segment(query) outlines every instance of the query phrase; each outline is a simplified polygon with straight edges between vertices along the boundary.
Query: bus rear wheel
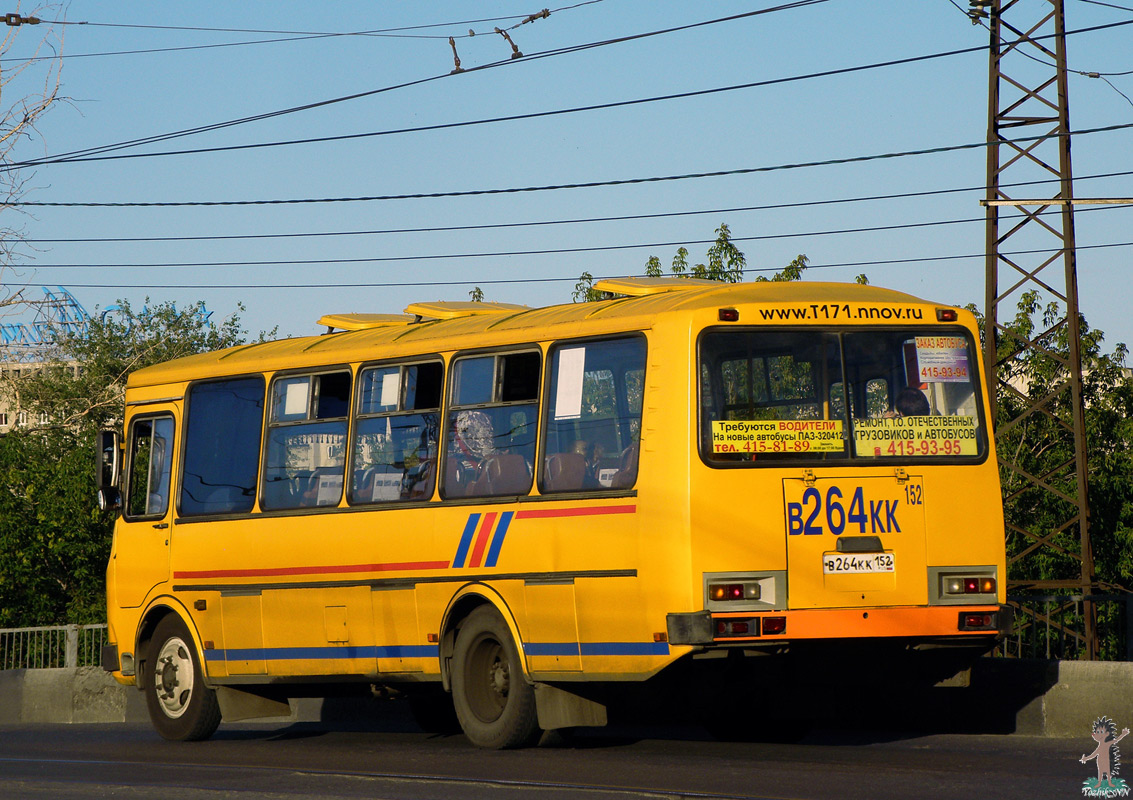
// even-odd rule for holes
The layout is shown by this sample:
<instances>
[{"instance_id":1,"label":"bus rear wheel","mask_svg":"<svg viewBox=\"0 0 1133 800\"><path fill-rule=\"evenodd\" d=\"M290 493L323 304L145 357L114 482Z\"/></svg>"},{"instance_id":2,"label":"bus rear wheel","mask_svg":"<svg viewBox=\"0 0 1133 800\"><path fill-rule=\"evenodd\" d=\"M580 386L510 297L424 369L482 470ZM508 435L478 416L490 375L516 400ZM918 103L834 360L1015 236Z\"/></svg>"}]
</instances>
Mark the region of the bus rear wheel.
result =
<instances>
[{"instance_id":1,"label":"bus rear wheel","mask_svg":"<svg viewBox=\"0 0 1133 800\"><path fill-rule=\"evenodd\" d=\"M454 706L462 728L467 738L478 747L496 749L514 748L534 743L540 734L536 711L534 689L525 679L517 650L504 620L493 608L484 605L472 612L462 625L456 638L452 682Z\"/></svg>"},{"instance_id":2,"label":"bus rear wheel","mask_svg":"<svg viewBox=\"0 0 1133 800\"><path fill-rule=\"evenodd\" d=\"M161 736L169 740L193 741L206 739L214 733L222 719L215 692L205 685L200 660L188 630L179 618L171 614L160 621L150 642L145 691L148 711L153 725Z\"/></svg>"}]
</instances>

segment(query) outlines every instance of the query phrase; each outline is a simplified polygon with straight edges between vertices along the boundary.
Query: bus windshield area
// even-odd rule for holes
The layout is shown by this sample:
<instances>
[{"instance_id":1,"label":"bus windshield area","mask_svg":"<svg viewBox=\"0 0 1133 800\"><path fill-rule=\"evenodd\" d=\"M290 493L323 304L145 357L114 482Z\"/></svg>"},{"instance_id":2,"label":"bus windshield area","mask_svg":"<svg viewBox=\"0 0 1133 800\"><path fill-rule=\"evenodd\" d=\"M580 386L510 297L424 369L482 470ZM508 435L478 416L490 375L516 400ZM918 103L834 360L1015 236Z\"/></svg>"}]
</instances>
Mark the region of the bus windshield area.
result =
<instances>
[{"instance_id":1,"label":"bus windshield area","mask_svg":"<svg viewBox=\"0 0 1133 800\"><path fill-rule=\"evenodd\" d=\"M937 460L975 460L983 457L987 448L973 341L965 330L955 328L871 329L849 332L749 329L709 330L702 335L699 347L700 403L700 450L707 463L720 465L863 459Z\"/></svg>"}]
</instances>

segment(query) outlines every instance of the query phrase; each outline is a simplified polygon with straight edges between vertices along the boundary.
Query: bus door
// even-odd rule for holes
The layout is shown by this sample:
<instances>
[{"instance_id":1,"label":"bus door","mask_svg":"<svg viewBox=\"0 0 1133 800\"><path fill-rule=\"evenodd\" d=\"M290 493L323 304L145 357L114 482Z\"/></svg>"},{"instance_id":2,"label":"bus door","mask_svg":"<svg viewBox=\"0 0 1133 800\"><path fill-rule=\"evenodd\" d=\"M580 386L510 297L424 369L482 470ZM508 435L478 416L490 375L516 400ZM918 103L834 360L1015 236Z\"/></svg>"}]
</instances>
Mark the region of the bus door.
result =
<instances>
[{"instance_id":1,"label":"bus door","mask_svg":"<svg viewBox=\"0 0 1133 800\"><path fill-rule=\"evenodd\" d=\"M178 416L176 408L170 404L147 408L145 413L134 416L129 424L125 470L123 513L116 526L115 567L113 571L118 602L122 607L137 607L144 603L151 589L169 579L169 551L173 528L173 517L170 499L170 492Z\"/></svg>"},{"instance_id":2,"label":"bus door","mask_svg":"<svg viewBox=\"0 0 1133 800\"><path fill-rule=\"evenodd\" d=\"M909 474L904 469L891 469L886 472L871 471L860 476L816 477L809 469L801 477L783 479L783 505L786 522L789 606L793 608L845 607L922 604L927 601L925 576L926 544L923 477Z\"/></svg>"}]
</instances>

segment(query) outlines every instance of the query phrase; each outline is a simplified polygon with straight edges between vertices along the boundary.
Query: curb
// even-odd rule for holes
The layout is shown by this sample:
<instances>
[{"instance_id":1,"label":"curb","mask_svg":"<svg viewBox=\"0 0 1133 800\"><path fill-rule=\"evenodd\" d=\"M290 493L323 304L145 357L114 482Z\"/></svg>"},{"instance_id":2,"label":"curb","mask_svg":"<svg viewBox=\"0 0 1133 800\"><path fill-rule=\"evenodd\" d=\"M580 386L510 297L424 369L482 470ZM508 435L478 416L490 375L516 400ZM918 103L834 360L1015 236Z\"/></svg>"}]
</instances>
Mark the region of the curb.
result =
<instances>
[{"instance_id":1,"label":"curb","mask_svg":"<svg viewBox=\"0 0 1133 800\"><path fill-rule=\"evenodd\" d=\"M1093 721L1104 715L1116 720L1121 728L1133 724L1133 662L1088 662L985 658L973 665L970 687L933 690L939 694L934 702L926 702L913 716L938 723L946 717L971 723L958 725L962 730L1048 737L1088 737ZM144 696L132 687L122 686L98 666L67 669L16 670L0 671L0 724L47 723L51 724L149 722ZM263 720L276 723L325 721L342 718L347 705L359 711L357 702L345 703L315 699L293 699L291 717Z\"/></svg>"}]
</instances>

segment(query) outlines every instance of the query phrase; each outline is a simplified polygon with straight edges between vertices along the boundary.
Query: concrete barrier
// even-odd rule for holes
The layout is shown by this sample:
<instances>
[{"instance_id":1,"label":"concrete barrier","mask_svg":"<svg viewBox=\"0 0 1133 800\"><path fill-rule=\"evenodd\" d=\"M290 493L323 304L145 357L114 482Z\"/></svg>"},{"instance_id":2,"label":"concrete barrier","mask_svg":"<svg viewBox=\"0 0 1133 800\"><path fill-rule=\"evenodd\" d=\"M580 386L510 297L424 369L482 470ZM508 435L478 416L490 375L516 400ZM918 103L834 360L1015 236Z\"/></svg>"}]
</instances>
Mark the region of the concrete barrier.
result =
<instances>
[{"instance_id":1,"label":"concrete barrier","mask_svg":"<svg viewBox=\"0 0 1133 800\"><path fill-rule=\"evenodd\" d=\"M1088 737L1092 722L1102 715L1112 717L1120 727L1133 726L1133 662L1064 662L983 658L973 668L970 687L938 689L917 697L909 704L917 707L916 713L901 720L922 729L1031 735L1053 737ZM112 723L149 721L143 695L135 689L119 685L97 666L72 669L18 670L0 671L0 724L39 723ZM270 720L274 722L341 721L348 724L361 713L370 713L369 704L356 700L292 700L292 716Z\"/></svg>"},{"instance_id":2,"label":"concrete barrier","mask_svg":"<svg viewBox=\"0 0 1133 800\"><path fill-rule=\"evenodd\" d=\"M117 684L109 674L97 667L0 671L0 723L95 723L140 721L148 719L144 699L139 693Z\"/></svg>"}]
</instances>

